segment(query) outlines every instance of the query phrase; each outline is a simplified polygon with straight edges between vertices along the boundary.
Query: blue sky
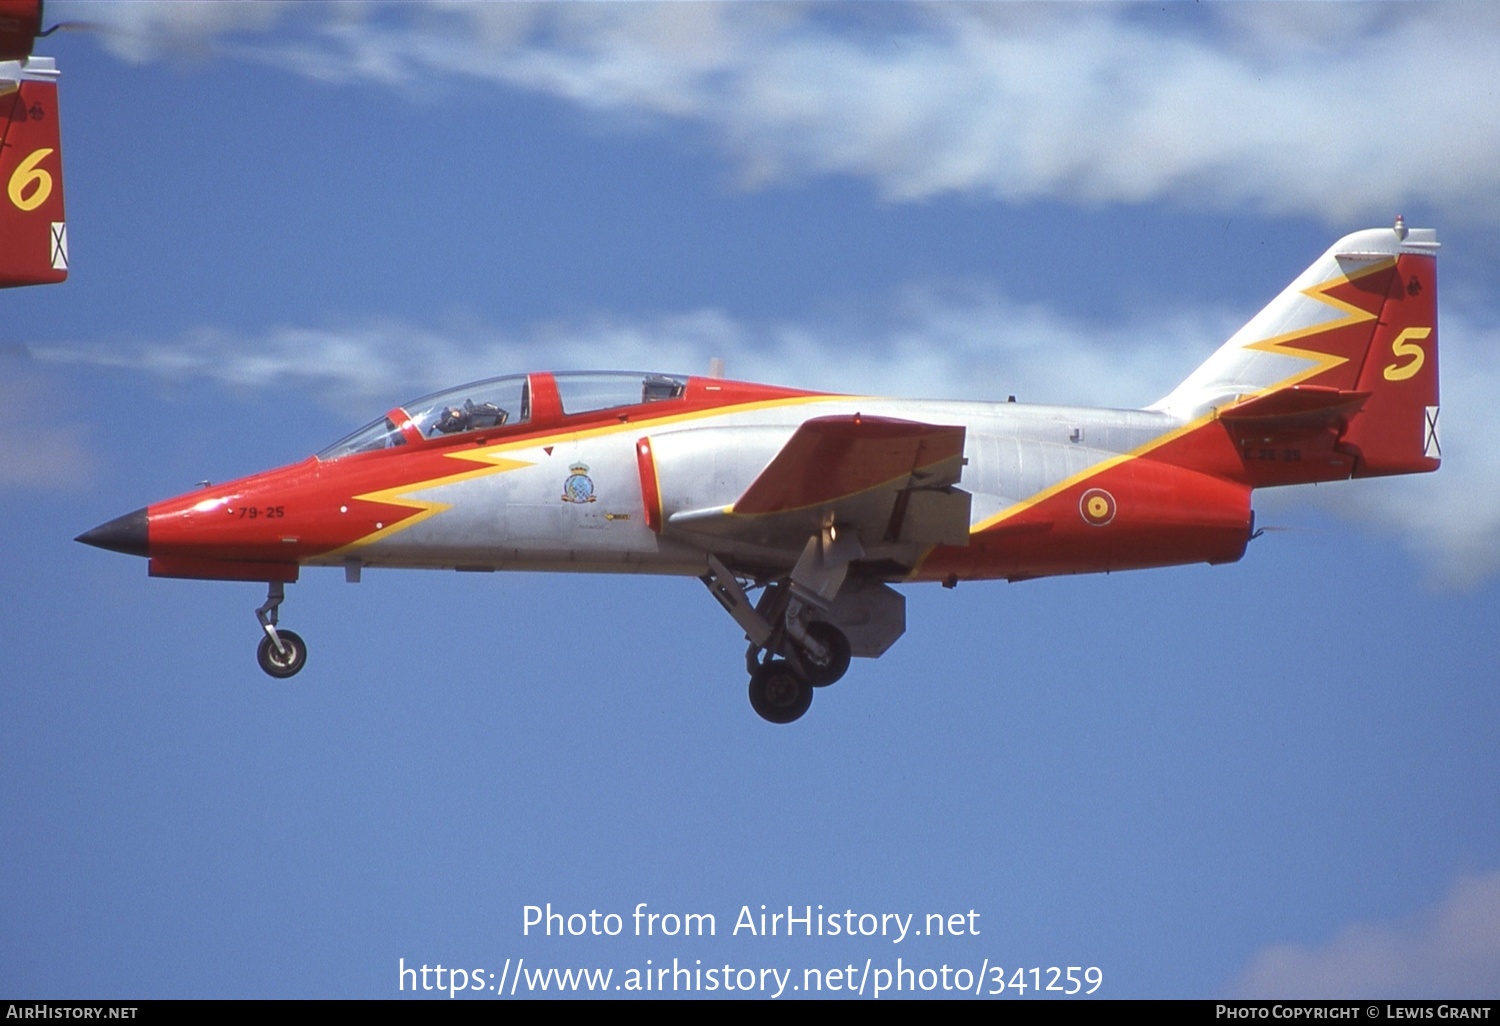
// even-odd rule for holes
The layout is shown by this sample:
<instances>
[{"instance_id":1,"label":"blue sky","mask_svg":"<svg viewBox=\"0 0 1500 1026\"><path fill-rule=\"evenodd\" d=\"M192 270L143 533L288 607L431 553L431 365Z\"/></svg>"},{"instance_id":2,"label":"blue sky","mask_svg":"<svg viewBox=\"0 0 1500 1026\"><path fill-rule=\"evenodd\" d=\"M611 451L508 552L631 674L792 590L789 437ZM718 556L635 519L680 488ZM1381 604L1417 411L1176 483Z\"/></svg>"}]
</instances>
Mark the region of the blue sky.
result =
<instances>
[{"instance_id":1,"label":"blue sky","mask_svg":"<svg viewBox=\"0 0 1500 1026\"><path fill-rule=\"evenodd\" d=\"M1493 997L1500 993L1500 763L1496 750L1500 544L1499 359L1499 17L1480 5L1005 6L65 4L47 12L100 25L45 41L60 64L71 271L65 285L6 292L0 346L0 516L7 528L0 736L0 993L17 997L397 997L398 965L642 968L672 961L756 968L1003 966L1100 966L1107 997L1339 995ZM1140 406L1158 399L1333 241L1397 214L1441 233L1444 468L1435 475L1256 495L1265 534L1236 566L907 591L909 633L880 661L862 661L793 728L771 728L747 707L739 631L694 580L370 571L358 586L315 570L290 589L282 620L309 640L308 668L292 682L270 681L253 663L259 585L147 579L143 561L74 545L73 535L153 500L307 456L402 400L467 379L532 369L639 368L699 372L720 355L734 377L858 392ZM741 906L883 913L980 912L978 937L888 939L732 937ZM523 907L548 903L563 911L714 913L714 938L524 937Z\"/></svg>"}]
</instances>

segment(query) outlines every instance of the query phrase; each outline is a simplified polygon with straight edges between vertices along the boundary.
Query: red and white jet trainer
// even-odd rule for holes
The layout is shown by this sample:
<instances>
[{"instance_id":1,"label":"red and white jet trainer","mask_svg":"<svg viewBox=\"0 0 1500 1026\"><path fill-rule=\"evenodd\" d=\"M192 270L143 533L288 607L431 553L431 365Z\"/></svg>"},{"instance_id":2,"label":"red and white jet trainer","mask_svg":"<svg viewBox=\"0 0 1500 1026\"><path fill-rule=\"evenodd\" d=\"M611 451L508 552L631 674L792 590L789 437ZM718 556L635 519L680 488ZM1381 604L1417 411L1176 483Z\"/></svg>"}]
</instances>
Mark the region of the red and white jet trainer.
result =
<instances>
[{"instance_id":1,"label":"red and white jet trainer","mask_svg":"<svg viewBox=\"0 0 1500 1026\"><path fill-rule=\"evenodd\" d=\"M160 502L99 526L77 540L147 558L154 576L269 582L258 662L273 677L297 674L307 657L302 638L278 627L277 609L302 566L342 566L352 582L365 567L661 573L697 577L747 633L750 704L768 721L791 722L808 710L815 688L837 681L853 656L878 657L905 631L904 599L891 583L1029 577L1239 560L1253 534L1253 488L1435 470L1439 466L1435 231L1406 228L1398 217L1394 228L1363 230L1341 239L1165 398L1140 410L872 398L660 373L532 373L485 380L405 403L317 455L295 464Z\"/></svg>"}]
</instances>

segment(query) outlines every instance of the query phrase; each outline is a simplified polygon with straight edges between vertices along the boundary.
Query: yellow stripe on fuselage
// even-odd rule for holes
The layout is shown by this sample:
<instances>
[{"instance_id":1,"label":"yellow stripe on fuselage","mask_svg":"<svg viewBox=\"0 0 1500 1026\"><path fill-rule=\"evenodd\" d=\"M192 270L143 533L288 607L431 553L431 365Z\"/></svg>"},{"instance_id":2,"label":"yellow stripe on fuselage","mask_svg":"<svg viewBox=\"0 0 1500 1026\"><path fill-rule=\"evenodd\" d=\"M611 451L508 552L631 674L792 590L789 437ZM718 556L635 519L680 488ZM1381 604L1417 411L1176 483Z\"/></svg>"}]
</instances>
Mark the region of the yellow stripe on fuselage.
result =
<instances>
[{"instance_id":1,"label":"yellow stripe on fuselage","mask_svg":"<svg viewBox=\"0 0 1500 1026\"><path fill-rule=\"evenodd\" d=\"M1210 412L1154 438L1133 450L1107 458L1044 489L1025 499L1019 501L971 527L971 535L984 531L1033 507L1060 492L1114 467L1141 456L1203 426L1216 418L1217 412Z\"/></svg>"}]
</instances>

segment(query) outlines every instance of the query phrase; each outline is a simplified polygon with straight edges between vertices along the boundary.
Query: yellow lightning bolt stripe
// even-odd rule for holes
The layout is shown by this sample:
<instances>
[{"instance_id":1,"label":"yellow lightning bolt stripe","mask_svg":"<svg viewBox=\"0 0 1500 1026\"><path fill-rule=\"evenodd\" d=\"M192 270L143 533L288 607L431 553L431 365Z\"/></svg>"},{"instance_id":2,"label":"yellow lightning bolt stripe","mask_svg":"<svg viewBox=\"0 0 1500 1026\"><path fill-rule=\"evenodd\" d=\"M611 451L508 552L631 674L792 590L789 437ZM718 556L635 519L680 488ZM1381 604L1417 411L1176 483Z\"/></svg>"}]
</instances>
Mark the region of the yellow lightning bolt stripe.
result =
<instances>
[{"instance_id":1,"label":"yellow lightning bolt stripe","mask_svg":"<svg viewBox=\"0 0 1500 1026\"><path fill-rule=\"evenodd\" d=\"M1291 345L1295 341L1378 319L1378 314L1328 294L1333 289L1390 268L1397 262L1394 256L1375 262L1353 274L1343 274L1302 290L1303 295L1331 306L1343 313L1342 317L1255 342L1243 348L1316 361L1313 366L1245 397L1252 398L1292 386L1348 362L1348 358Z\"/></svg>"},{"instance_id":2,"label":"yellow lightning bolt stripe","mask_svg":"<svg viewBox=\"0 0 1500 1026\"><path fill-rule=\"evenodd\" d=\"M1395 257L1378 261L1353 274L1343 274L1303 289L1302 294L1329 305L1342 312L1342 317L1249 344L1243 348L1314 360L1316 365L1241 397L1242 402L1292 386L1348 361L1348 358L1290 345L1297 340L1377 319L1378 315L1326 293L1333 289L1395 265ZM1218 417L1216 409L1167 432L1126 453L1108 458L1060 481L1010 506L972 526L971 535L987 530L1026 511L1055 495L1121 464L1140 457L1202 427ZM924 553L912 573L917 572L928 553Z\"/></svg>"},{"instance_id":3,"label":"yellow lightning bolt stripe","mask_svg":"<svg viewBox=\"0 0 1500 1026\"><path fill-rule=\"evenodd\" d=\"M532 462L505 458L492 449L443 454L449 458L485 463L484 467L357 495L353 499L403 507L418 510L417 514L375 531L349 544L325 554L323 558L335 557L366 546L398 532L408 529L437 514L452 508L453 504L412 498L412 493L531 466Z\"/></svg>"},{"instance_id":4,"label":"yellow lightning bolt stripe","mask_svg":"<svg viewBox=\"0 0 1500 1026\"><path fill-rule=\"evenodd\" d=\"M448 458L487 464L481 468L356 495L354 499L376 502L419 510L417 514L377 530L346 545L322 555L322 559L341 556L405 530L451 508L453 504L413 498L413 493L535 465L536 461L513 459L503 454L565 443L704 419L715 416L822 402L856 401L870 397L827 394L818 394L747 402L671 415L629 420L576 431L523 439L479 448L443 454Z\"/></svg>"}]
</instances>

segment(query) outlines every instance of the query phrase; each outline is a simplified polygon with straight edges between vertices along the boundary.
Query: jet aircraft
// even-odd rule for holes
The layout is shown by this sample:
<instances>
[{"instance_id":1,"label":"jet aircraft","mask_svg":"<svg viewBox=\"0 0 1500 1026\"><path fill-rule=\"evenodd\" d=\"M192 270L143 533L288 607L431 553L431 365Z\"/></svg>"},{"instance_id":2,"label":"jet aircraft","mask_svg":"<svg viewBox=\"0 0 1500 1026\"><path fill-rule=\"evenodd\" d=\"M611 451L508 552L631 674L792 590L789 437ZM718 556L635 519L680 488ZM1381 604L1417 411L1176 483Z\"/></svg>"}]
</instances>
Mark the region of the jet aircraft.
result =
<instances>
[{"instance_id":1,"label":"jet aircraft","mask_svg":"<svg viewBox=\"0 0 1500 1026\"><path fill-rule=\"evenodd\" d=\"M1251 495L1258 488L1431 471L1439 466L1435 230L1408 229L1398 217L1394 227L1359 231L1342 238L1163 399L1135 410L855 396L669 373L530 373L487 379L401 404L332 446L298 463L158 502L87 531L79 542L146 557L153 576L269 582L257 659L272 677L301 671L308 651L301 637L279 626L278 607L303 566L341 566L351 582L367 567L651 573L696 577L746 632L750 705L768 721L787 723L806 713L816 689L838 681L854 656L878 658L905 630L904 597L893 584L1005 579L1237 561L1255 534Z\"/></svg>"},{"instance_id":2,"label":"jet aircraft","mask_svg":"<svg viewBox=\"0 0 1500 1026\"><path fill-rule=\"evenodd\" d=\"M61 282L67 275L67 240L63 201L56 64L51 57L31 56L35 39L42 36L42 0L0 0L0 187L5 191L0 200L0 288Z\"/></svg>"}]
</instances>

